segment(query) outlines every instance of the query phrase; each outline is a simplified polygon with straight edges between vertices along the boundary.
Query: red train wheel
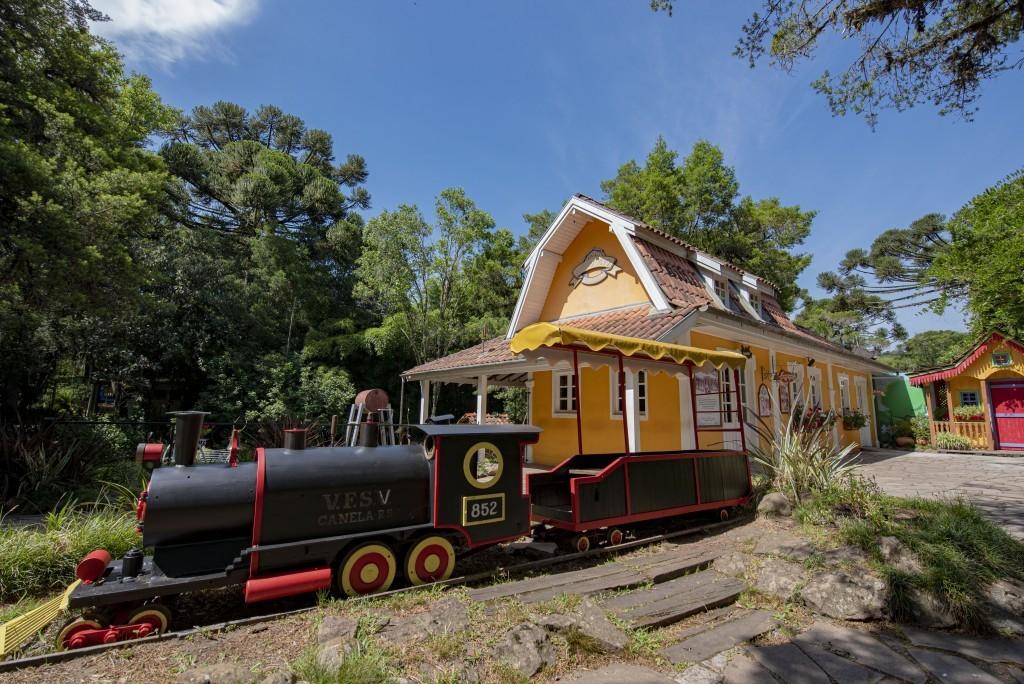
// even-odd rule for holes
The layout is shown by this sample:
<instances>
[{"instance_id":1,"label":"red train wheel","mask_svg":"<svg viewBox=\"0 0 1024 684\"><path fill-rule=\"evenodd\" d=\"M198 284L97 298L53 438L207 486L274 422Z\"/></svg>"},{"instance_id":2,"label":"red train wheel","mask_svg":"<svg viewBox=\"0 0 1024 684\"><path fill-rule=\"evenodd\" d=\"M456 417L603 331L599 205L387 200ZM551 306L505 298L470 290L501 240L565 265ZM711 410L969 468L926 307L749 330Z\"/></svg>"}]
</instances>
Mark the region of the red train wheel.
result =
<instances>
[{"instance_id":1,"label":"red train wheel","mask_svg":"<svg viewBox=\"0 0 1024 684\"><path fill-rule=\"evenodd\" d=\"M337 585L346 595L353 596L377 593L388 590L395 578L397 566L394 554L386 544L371 542L356 547L347 554L338 571Z\"/></svg>"},{"instance_id":2,"label":"red train wheel","mask_svg":"<svg viewBox=\"0 0 1024 684\"><path fill-rule=\"evenodd\" d=\"M574 536L571 542L573 548L578 552L582 553L587 551L590 549L591 543L589 536L583 534Z\"/></svg>"},{"instance_id":3,"label":"red train wheel","mask_svg":"<svg viewBox=\"0 0 1024 684\"><path fill-rule=\"evenodd\" d=\"M149 604L141 607L135 610L130 616L127 622L131 625L149 624L152 628L152 633L163 633L167 631L170 623L170 611L165 607L158 604Z\"/></svg>"},{"instance_id":4,"label":"red train wheel","mask_svg":"<svg viewBox=\"0 0 1024 684\"><path fill-rule=\"evenodd\" d=\"M607 537L609 545L614 546L621 544L624 539L624 535L621 529L617 528L611 528L608 532Z\"/></svg>"},{"instance_id":5,"label":"red train wheel","mask_svg":"<svg viewBox=\"0 0 1024 684\"><path fill-rule=\"evenodd\" d=\"M90 619L77 618L63 627L58 636L56 642L57 647L62 650L82 647L86 645L84 638L80 635L81 631L96 630L103 628L98 621Z\"/></svg>"},{"instance_id":6,"label":"red train wheel","mask_svg":"<svg viewBox=\"0 0 1024 684\"><path fill-rule=\"evenodd\" d=\"M430 536L424 538L415 544L406 554L405 563L406 577L411 585L420 585L428 582L448 580L453 572L455 564L455 552L450 542L441 536Z\"/></svg>"}]
</instances>

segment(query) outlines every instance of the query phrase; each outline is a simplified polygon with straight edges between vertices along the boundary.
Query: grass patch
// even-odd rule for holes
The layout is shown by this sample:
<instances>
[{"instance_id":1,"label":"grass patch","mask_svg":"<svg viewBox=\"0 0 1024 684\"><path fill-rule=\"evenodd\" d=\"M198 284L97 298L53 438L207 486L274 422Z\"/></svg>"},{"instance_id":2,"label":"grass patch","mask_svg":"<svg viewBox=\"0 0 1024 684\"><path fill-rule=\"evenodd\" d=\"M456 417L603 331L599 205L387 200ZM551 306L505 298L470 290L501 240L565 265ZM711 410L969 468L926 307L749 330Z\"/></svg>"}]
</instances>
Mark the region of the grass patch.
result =
<instances>
[{"instance_id":1,"label":"grass patch","mask_svg":"<svg viewBox=\"0 0 1024 684\"><path fill-rule=\"evenodd\" d=\"M866 552L887 582L891 593L891 607L894 619L907 620L914 613L917 593L927 593L941 605L947 606L960 624L978 631L986 631L985 597L987 590L994 582L1004 578L1024 580L1024 544L1016 540L965 500L945 501L900 498L884 495L872 483L853 477L845 484L828 488L796 508L797 519L808 525L835 525L844 543L858 546ZM879 549L879 537L895 537L912 552L921 567L919 573L897 568L884 562Z\"/></svg>"},{"instance_id":2,"label":"grass patch","mask_svg":"<svg viewBox=\"0 0 1024 684\"><path fill-rule=\"evenodd\" d=\"M140 545L141 540L135 529L135 516L118 508L102 506L87 508L69 504L45 516L42 528L31 528L0 526L0 601L18 601L27 597L38 597L66 587L74 578L74 568L84 555L95 549L106 549L115 557L119 557L129 549Z\"/></svg>"},{"instance_id":3,"label":"grass patch","mask_svg":"<svg viewBox=\"0 0 1024 684\"><path fill-rule=\"evenodd\" d=\"M363 637L355 640L352 651L342 659L337 669L325 666L318 660L318 649L314 648L308 650L298 659L292 663L291 669L298 679L313 684L382 684L394 682L396 675L386 651L372 639Z\"/></svg>"}]
</instances>

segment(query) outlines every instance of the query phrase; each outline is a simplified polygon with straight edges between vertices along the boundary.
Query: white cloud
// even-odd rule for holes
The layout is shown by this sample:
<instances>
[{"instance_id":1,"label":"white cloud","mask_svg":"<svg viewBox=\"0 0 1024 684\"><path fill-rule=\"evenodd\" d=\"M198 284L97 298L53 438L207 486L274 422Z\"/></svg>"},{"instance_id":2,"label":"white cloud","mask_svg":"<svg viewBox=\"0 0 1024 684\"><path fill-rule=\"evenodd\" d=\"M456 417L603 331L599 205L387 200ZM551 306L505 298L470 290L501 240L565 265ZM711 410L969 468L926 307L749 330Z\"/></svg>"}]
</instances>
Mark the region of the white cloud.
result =
<instances>
[{"instance_id":1,"label":"white cloud","mask_svg":"<svg viewBox=\"0 0 1024 684\"><path fill-rule=\"evenodd\" d=\"M110 17L110 21L97 23L92 26L94 32L113 41L130 60L156 63L166 66L185 58L201 57L217 49L215 35L224 29L245 23L256 14L258 0L93 0L93 6Z\"/></svg>"}]
</instances>

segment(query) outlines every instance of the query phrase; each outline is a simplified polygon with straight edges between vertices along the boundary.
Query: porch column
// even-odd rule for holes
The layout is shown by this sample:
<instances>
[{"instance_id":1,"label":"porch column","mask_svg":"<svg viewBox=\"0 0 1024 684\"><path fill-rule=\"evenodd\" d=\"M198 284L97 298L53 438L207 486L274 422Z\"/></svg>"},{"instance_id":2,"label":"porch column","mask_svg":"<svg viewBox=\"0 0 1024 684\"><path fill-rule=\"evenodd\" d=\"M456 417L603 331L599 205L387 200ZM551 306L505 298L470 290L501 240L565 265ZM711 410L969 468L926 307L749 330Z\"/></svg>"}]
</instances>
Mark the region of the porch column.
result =
<instances>
[{"instance_id":1,"label":"porch column","mask_svg":"<svg viewBox=\"0 0 1024 684\"><path fill-rule=\"evenodd\" d=\"M476 424L485 424L487 411L488 379L488 375L480 375L477 379L476 414Z\"/></svg>"},{"instance_id":2,"label":"porch column","mask_svg":"<svg viewBox=\"0 0 1024 684\"><path fill-rule=\"evenodd\" d=\"M632 454L640 450L639 425L640 416L636 380L636 372L626 367L625 371L625 396L624 419L626 420L629 450Z\"/></svg>"},{"instance_id":3,"label":"porch column","mask_svg":"<svg viewBox=\"0 0 1024 684\"><path fill-rule=\"evenodd\" d=\"M829 403L830 411L836 412L836 405L835 384L831 364L826 363L824 367L824 374L827 375L829 396ZM837 415L837 422L833 424L831 429L833 440L834 448L839 449L840 443L838 429L838 421L842 417Z\"/></svg>"},{"instance_id":4,"label":"porch column","mask_svg":"<svg viewBox=\"0 0 1024 684\"><path fill-rule=\"evenodd\" d=\"M534 422L533 402L533 390L534 386L533 373L528 373L525 385L527 392L527 412L526 423L530 424ZM525 459L527 463L533 463L533 444L528 444L525 449Z\"/></svg>"},{"instance_id":5,"label":"porch column","mask_svg":"<svg viewBox=\"0 0 1024 684\"><path fill-rule=\"evenodd\" d=\"M694 432L692 398L690 388L690 381L688 375L677 374L677 378L679 390L680 424L680 441L681 449L686 450L692 450L697 448L694 438Z\"/></svg>"},{"instance_id":6,"label":"porch column","mask_svg":"<svg viewBox=\"0 0 1024 684\"><path fill-rule=\"evenodd\" d=\"M986 443L989 450L995 450L994 425L989 392L989 383L985 378L979 381L980 385L979 398L982 404L984 415L984 419L986 430Z\"/></svg>"},{"instance_id":7,"label":"porch column","mask_svg":"<svg viewBox=\"0 0 1024 684\"><path fill-rule=\"evenodd\" d=\"M429 380L422 380L419 382L421 395L420 400L420 409L419 422L422 424L426 422L429 417L430 405L430 386L431 384Z\"/></svg>"},{"instance_id":8,"label":"porch column","mask_svg":"<svg viewBox=\"0 0 1024 684\"><path fill-rule=\"evenodd\" d=\"M923 392L925 396L927 410L929 421L933 421L936 420L934 408L934 389L932 383L928 383L922 386Z\"/></svg>"},{"instance_id":9,"label":"porch column","mask_svg":"<svg viewBox=\"0 0 1024 684\"><path fill-rule=\"evenodd\" d=\"M781 421L781 411L779 397L780 387L775 375L777 371L776 352L773 350L769 350L770 369L770 377L767 379L772 401L772 409L771 414L774 433L774 437L780 436L782 430Z\"/></svg>"}]
</instances>

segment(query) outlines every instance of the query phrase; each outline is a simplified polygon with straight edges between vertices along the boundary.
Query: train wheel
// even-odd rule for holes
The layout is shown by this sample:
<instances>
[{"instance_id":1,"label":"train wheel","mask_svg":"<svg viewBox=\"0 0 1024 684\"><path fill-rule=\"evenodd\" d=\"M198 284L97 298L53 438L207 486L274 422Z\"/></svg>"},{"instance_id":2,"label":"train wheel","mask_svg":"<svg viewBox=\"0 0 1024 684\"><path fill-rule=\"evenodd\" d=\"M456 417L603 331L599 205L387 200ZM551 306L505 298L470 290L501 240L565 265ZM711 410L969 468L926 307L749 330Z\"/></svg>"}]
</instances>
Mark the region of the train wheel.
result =
<instances>
[{"instance_id":1,"label":"train wheel","mask_svg":"<svg viewBox=\"0 0 1024 684\"><path fill-rule=\"evenodd\" d=\"M610 528L607 534L608 545L616 546L622 543L624 539L624 534L620 528Z\"/></svg>"},{"instance_id":2,"label":"train wheel","mask_svg":"<svg viewBox=\"0 0 1024 684\"><path fill-rule=\"evenodd\" d=\"M158 604L148 604L140 607L130 614L127 623L131 625L149 624L153 628L151 633L161 634L166 632L170 623L170 612L165 606Z\"/></svg>"},{"instance_id":3,"label":"train wheel","mask_svg":"<svg viewBox=\"0 0 1024 684\"><path fill-rule=\"evenodd\" d=\"M57 638L56 643L58 649L63 650L81 647L86 645L85 639L79 633L90 630L97 630L102 628L101 624L96 620L81 618L81 617L71 621L62 628Z\"/></svg>"},{"instance_id":4,"label":"train wheel","mask_svg":"<svg viewBox=\"0 0 1024 684\"><path fill-rule=\"evenodd\" d=\"M581 553L588 551L590 549L591 543L590 537L584 534L580 534L573 537L571 541L572 548Z\"/></svg>"},{"instance_id":5,"label":"train wheel","mask_svg":"<svg viewBox=\"0 0 1024 684\"><path fill-rule=\"evenodd\" d=\"M424 538L415 544L407 553L405 559L405 567L406 577L410 584L419 585L429 582L448 580L451 576L455 565L455 552L450 542L445 538L438 536L430 536Z\"/></svg>"},{"instance_id":6,"label":"train wheel","mask_svg":"<svg viewBox=\"0 0 1024 684\"><path fill-rule=\"evenodd\" d=\"M722 508L719 513L720 520L724 522L730 519L731 515L730 510L726 508Z\"/></svg>"},{"instance_id":7,"label":"train wheel","mask_svg":"<svg viewBox=\"0 0 1024 684\"><path fill-rule=\"evenodd\" d=\"M337 587L348 596L354 596L378 593L389 589L396 575L397 564L393 551L385 543L371 542L356 547L348 553L338 569Z\"/></svg>"}]
</instances>

